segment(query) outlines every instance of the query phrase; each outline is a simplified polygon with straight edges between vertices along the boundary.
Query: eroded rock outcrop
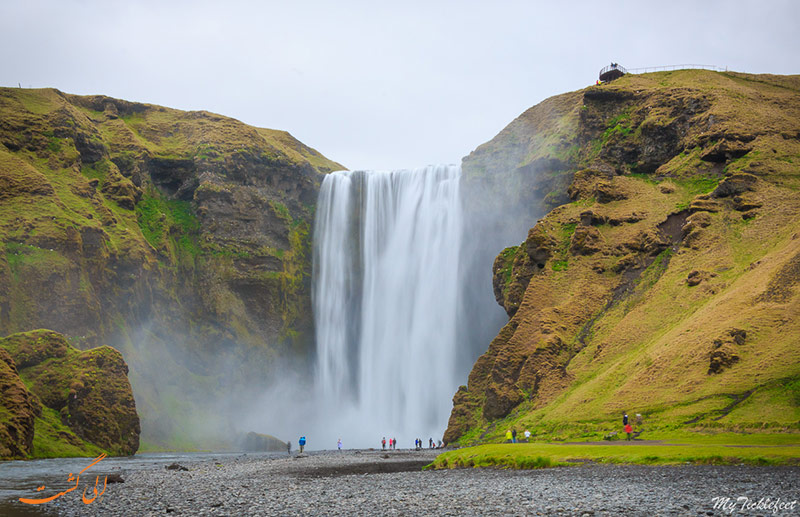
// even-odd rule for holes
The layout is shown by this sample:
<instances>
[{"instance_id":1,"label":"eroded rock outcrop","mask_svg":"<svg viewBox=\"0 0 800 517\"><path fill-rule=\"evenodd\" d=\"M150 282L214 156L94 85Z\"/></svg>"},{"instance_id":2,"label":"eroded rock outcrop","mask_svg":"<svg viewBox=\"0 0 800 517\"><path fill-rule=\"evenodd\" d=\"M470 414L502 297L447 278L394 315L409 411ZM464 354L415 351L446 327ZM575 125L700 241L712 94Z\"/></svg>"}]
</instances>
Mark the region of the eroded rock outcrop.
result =
<instances>
[{"instance_id":1,"label":"eroded rock outcrop","mask_svg":"<svg viewBox=\"0 0 800 517\"><path fill-rule=\"evenodd\" d=\"M3 404L10 417L3 423L5 430L0 429L0 450L3 456L26 457L38 455L32 443L36 432L52 435L47 439L57 441L47 445L58 450L58 439L80 448L83 440L115 455L133 455L139 448L140 424L130 384L127 377L128 368L118 351L107 346L81 351L72 348L61 334L46 329L14 334L0 340L0 390L3 394ZM70 432L59 430L53 431L52 421L42 417L42 409L51 411ZM24 375L27 385L21 380Z\"/></svg>"},{"instance_id":2,"label":"eroded rock outcrop","mask_svg":"<svg viewBox=\"0 0 800 517\"><path fill-rule=\"evenodd\" d=\"M35 417L40 409L36 403L35 398L28 390L20 378L15 362L5 349L0 346L0 412L0 458L22 458L27 457L32 453Z\"/></svg>"}]
</instances>

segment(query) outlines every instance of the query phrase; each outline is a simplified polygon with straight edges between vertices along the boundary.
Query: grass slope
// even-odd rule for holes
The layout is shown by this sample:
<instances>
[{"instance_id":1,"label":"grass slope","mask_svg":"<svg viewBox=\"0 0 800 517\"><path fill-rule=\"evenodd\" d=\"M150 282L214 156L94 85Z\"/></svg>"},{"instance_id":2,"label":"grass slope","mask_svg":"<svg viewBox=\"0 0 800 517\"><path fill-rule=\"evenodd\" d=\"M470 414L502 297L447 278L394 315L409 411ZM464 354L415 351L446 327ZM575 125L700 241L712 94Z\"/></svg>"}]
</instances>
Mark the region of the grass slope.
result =
<instances>
[{"instance_id":1,"label":"grass slope","mask_svg":"<svg viewBox=\"0 0 800 517\"><path fill-rule=\"evenodd\" d=\"M615 82L550 99L526 112L490 142L465 159L466 176L502 175L505 167L523 171L533 163L561 156L559 166L569 178L570 201L550 211L531 231L521 247L531 258L522 261L516 248L505 250L496 261L495 281L511 319L473 368L468 385L457 392L447 435L463 445L502 441L507 428L528 429L542 439L596 440L621 429L620 414L642 414L642 438L689 429L704 432L799 433L800 427L800 210L800 76L759 76L701 71L678 71L625 77ZM680 222L671 244L660 227L672 217ZM730 195L716 194L739 180L753 182ZM495 166L499 152L509 161ZM571 159L564 153L577 145ZM505 293L523 293L512 300Z\"/></svg>"},{"instance_id":2,"label":"grass slope","mask_svg":"<svg viewBox=\"0 0 800 517\"><path fill-rule=\"evenodd\" d=\"M510 444L488 444L460 449L443 453L428 467L436 469L482 467L526 469L573 465L591 462L596 463L664 465L689 463L698 464L799 465L800 459L798 452L800 440L790 444L769 446L746 444L708 444L698 443L660 444L638 444L634 442L621 445L554 444L550 443Z\"/></svg>"}]
</instances>

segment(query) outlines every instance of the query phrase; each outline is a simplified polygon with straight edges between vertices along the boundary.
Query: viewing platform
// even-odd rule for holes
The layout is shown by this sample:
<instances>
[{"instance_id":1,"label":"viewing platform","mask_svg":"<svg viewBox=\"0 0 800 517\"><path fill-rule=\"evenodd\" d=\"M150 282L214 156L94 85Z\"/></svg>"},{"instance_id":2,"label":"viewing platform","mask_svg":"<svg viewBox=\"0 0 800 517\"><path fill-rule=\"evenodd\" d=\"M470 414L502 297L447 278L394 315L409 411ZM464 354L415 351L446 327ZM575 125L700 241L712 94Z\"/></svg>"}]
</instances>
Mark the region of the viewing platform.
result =
<instances>
[{"instance_id":1,"label":"viewing platform","mask_svg":"<svg viewBox=\"0 0 800 517\"><path fill-rule=\"evenodd\" d=\"M601 69L599 75L599 82L608 82L619 78L626 74L634 74L647 73L661 71L671 71L689 69L701 69L722 72L728 72L727 68L720 67L712 65L694 64L686 64L650 67L631 69L627 69L616 63L613 63Z\"/></svg>"},{"instance_id":2,"label":"viewing platform","mask_svg":"<svg viewBox=\"0 0 800 517\"><path fill-rule=\"evenodd\" d=\"M602 82L606 82L614 80L619 78L628 73L626 69L617 63L612 63L612 64L601 69L599 76L599 80Z\"/></svg>"}]
</instances>

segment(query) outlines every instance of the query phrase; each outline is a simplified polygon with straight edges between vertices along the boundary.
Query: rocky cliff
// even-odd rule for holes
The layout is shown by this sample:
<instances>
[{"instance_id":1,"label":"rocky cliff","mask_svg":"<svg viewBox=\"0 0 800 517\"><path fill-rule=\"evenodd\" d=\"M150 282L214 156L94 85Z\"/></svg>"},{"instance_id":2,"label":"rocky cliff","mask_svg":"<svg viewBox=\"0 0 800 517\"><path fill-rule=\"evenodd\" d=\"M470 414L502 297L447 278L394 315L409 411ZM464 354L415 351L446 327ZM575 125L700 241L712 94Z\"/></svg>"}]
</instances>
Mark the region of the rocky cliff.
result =
<instances>
[{"instance_id":1,"label":"rocky cliff","mask_svg":"<svg viewBox=\"0 0 800 517\"><path fill-rule=\"evenodd\" d=\"M118 351L108 346L99 347L81 352L70 346L64 336L53 331L38 330L10 335L0 341L0 458L46 457L68 455L93 455L101 451L115 455L133 455L139 447L140 425L130 384L127 377L128 368Z\"/></svg>"},{"instance_id":2,"label":"rocky cliff","mask_svg":"<svg viewBox=\"0 0 800 517\"><path fill-rule=\"evenodd\" d=\"M553 436L596 436L606 428L614 430L621 411L641 413L651 427L690 426L733 428L798 429L800 420L800 285L800 77L737 74L688 70L622 77L616 81L551 98L525 112L498 135L463 160L465 191L490 193L484 200L506 199L504 206L523 206L510 224L532 226L522 244L501 251L493 266L494 295L510 319L473 366L468 383L457 391L445 441L467 443L498 438L511 426Z\"/></svg>"},{"instance_id":3,"label":"rocky cliff","mask_svg":"<svg viewBox=\"0 0 800 517\"><path fill-rule=\"evenodd\" d=\"M229 393L267 377L277 359L304 358L313 341L310 304L311 240L314 205L322 173L344 168L281 131L256 128L209 112L187 112L99 96L73 96L54 90L4 89L0 89L0 300L0 335L46 327L58 331L81 349L108 343L121 351L127 360L147 439L164 444L175 443L206 417L196 410L206 404L210 393Z\"/></svg>"}]
</instances>

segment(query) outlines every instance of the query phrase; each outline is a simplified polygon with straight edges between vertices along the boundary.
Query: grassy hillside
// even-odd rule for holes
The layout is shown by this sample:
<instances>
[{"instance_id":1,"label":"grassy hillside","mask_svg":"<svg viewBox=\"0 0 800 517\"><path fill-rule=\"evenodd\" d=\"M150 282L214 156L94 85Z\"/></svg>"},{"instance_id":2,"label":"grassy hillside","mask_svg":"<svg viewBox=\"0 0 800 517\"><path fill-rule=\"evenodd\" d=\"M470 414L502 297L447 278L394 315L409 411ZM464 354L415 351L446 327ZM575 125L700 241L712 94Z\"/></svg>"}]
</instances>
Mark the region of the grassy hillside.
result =
<instances>
[{"instance_id":1,"label":"grassy hillside","mask_svg":"<svg viewBox=\"0 0 800 517\"><path fill-rule=\"evenodd\" d=\"M213 404L208 395L236 389L267 377L277 358L303 361L313 340L310 305L311 231L317 190L323 173L344 168L282 131L250 127L238 121L208 112L187 112L100 96L73 96L51 89L38 90L4 88L0 90L0 335L46 327L64 334L78 348L110 344L121 351L131 367L131 378L143 420L144 437L147 442L176 443L198 427L195 419L208 420L198 408Z\"/></svg>"},{"instance_id":2,"label":"grassy hillside","mask_svg":"<svg viewBox=\"0 0 800 517\"><path fill-rule=\"evenodd\" d=\"M540 438L599 438L621 430L621 413L643 415L636 429L651 433L690 429L709 431L800 431L800 165L800 78L688 70L631 76L550 99L528 111L463 161L467 184L505 188L505 177L524 192L536 191L535 199L545 208L558 205L535 225L522 245L504 250L494 262L495 296L511 318L473 367L468 384L457 392L445 441L467 443L502 440L507 428L529 429Z\"/></svg>"}]
</instances>

